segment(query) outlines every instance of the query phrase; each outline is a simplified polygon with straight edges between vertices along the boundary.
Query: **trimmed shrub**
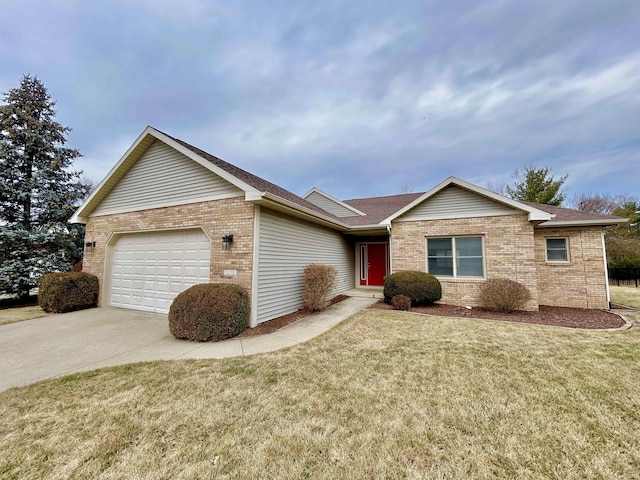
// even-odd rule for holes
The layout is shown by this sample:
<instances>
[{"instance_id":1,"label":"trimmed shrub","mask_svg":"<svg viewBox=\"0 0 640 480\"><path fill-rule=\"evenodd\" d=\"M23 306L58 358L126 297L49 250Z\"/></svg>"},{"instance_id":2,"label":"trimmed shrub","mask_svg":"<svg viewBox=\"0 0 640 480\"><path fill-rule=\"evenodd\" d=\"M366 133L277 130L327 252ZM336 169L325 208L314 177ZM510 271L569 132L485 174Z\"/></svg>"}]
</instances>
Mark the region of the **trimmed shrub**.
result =
<instances>
[{"instance_id":1,"label":"trimmed shrub","mask_svg":"<svg viewBox=\"0 0 640 480\"><path fill-rule=\"evenodd\" d=\"M410 309L412 303L410 298L404 295L400 294L401 295L396 295L392 298L391 303L395 310L399 310L406 311Z\"/></svg>"},{"instance_id":2,"label":"trimmed shrub","mask_svg":"<svg viewBox=\"0 0 640 480\"><path fill-rule=\"evenodd\" d=\"M331 294L336 284L337 273L337 269L329 265L311 264L304 267L303 278L303 299L305 307L312 311L318 311L327 307L330 299Z\"/></svg>"},{"instance_id":3,"label":"trimmed shrub","mask_svg":"<svg viewBox=\"0 0 640 480\"><path fill-rule=\"evenodd\" d=\"M191 287L178 295L172 303L168 317L170 331L175 338L201 342L210 341L220 341L237 335L248 327L250 312L250 302L248 294L245 289L235 284L200 284Z\"/></svg>"},{"instance_id":4,"label":"trimmed shrub","mask_svg":"<svg viewBox=\"0 0 640 480\"><path fill-rule=\"evenodd\" d=\"M396 295L403 295L409 298L414 306L428 305L438 300L442 297L441 285L437 278L429 273L417 271L401 271L388 276L384 288L384 302L389 304Z\"/></svg>"},{"instance_id":5,"label":"trimmed shrub","mask_svg":"<svg viewBox=\"0 0 640 480\"><path fill-rule=\"evenodd\" d=\"M95 275L83 272L62 272L42 275L38 280L38 304L44 311L52 313L61 313L95 307L97 305L99 288L98 279Z\"/></svg>"},{"instance_id":6,"label":"trimmed shrub","mask_svg":"<svg viewBox=\"0 0 640 480\"><path fill-rule=\"evenodd\" d=\"M509 312L522 309L531 297L529 290L519 282L504 278L489 279L480 287L479 300L480 304L485 307L496 311Z\"/></svg>"}]
</instances>

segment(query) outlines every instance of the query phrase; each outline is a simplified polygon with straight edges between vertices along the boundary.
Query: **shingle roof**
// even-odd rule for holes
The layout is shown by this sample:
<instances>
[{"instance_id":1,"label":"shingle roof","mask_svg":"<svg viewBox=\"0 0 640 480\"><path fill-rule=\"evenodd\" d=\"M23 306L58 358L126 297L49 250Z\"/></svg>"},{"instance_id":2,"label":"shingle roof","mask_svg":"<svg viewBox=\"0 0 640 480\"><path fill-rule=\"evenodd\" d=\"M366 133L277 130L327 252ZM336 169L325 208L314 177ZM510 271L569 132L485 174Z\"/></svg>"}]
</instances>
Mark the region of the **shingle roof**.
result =
<instances>
[{"instance_id":1,"label":"shingle roof","mask_svg":"<svg viewBox=\"0 0 640 480\"><path fill-rule=\"evenodd\" d=\"M158 130L161 133L247 184L261 192L267 192L345 224L352 226L376 225L424 194L424 192L378 197L373 197L347 200L343 202L363 212L366 216L337 217L299 196L283 188L212 155L186 142ZM529 202L521 202L535 208L555 215L551 222L576 222L585 221L591 223L601 220L605 223L610 223L621 218L611 215L599 214Z\"/></svg>"},{"instance_id":2,"label":"shingle roof","mask_svg":"<svg viewBox=\"0 0 640 480\"><path fill-rule=\"evenodd\" d=\"M604 221L611 221L620 220L620 217L612 215L586 212L578 210L530 202L522 202L551 214L555 215L551 222L574 222L585 221L592 222L601 220Z\"/></svg>"},{"instance_id":3,"label":"shingle roof","mask_svg":"<svg viewBox=\"0 0 640 480\"><path fill-rule=\"evenodd\" d=\"M261 192L268 192L277 196L283 199L288 200L300 206L312 210L339 221L342 220L299 196L262 178L257 176L206 152L190 144L163 132L160 132L204 159L205 159L247 184Z\"/></svg>"},{"instance_id":4,"label":"shingle roof","mask_svg":"<svg viewBox=\"0 0 640 480\"><path fill-rule=\"evenodd\" d=\"M364 225L372 225L377 224L397 211L423 195L424 191L420 193L414 193L389 196L344 200L345 203L363 212L366 216L345 217L341 219L346 223L353 226Z\"/></svg>"}]
</instances>

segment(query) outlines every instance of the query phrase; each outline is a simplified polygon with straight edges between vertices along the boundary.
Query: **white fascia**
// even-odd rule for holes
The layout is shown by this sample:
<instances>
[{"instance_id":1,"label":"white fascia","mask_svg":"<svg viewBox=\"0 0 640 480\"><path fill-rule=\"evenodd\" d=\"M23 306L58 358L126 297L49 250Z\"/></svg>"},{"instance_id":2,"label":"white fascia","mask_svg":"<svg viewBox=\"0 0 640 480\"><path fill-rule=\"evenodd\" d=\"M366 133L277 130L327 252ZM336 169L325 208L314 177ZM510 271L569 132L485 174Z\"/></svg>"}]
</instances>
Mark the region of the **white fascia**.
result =
<instances>
[{"instance_id":1,"label":"white fascia","mask_svg":"<svg viewBox=\"0 0 640 480\"><path fill-rule=\"evenodd\" d=\"M586 226L610 226L625 223L630 219L624 218L618 219L601 219L583 220L561 221L555 221L553 220L544 222L536 226L536 228L550 228L563 227Z\"/></svg>"}]
</instances>

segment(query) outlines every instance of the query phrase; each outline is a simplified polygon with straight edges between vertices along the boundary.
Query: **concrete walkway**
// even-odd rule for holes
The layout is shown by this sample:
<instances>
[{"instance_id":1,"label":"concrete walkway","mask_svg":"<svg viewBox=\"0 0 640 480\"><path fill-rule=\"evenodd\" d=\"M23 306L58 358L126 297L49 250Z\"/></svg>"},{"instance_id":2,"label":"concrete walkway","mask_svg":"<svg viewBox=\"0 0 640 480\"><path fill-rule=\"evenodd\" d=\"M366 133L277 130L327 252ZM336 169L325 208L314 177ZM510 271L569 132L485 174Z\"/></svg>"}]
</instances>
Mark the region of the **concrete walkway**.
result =
<instances>
[{"instance_id":1,"label":"concrete walkway","mask_svg":"<svg viewBox=\"0 0 640 480\"><path fill-rule=\"evenodd\" d=\"M46 379L104 367L144 361L161 360L218 358L244 356L277 350L304 342L325 332L355 313L378 301L373 298L354 298L343 301L287 327L267 335L216 342L199 343L176 339L170 334L166 315L151 314L129 310L110 308L99 308L61 314L0 326L0 391Z\"/></svg>"}]
</instances>

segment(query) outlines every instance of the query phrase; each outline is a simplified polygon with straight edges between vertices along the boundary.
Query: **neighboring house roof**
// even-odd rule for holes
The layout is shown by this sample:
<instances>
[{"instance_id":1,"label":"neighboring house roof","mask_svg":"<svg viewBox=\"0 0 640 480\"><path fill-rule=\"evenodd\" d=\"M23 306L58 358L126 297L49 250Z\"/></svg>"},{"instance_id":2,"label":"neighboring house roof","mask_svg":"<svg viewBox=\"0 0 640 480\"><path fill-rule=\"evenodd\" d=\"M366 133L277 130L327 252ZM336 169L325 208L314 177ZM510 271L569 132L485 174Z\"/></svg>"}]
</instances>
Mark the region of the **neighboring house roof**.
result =
<instances>
[{"instance_id":1,"label":"neighboring house roof","mask_svg":"<svg viewBox=\"0 0 640 480\"><path fill-rule=\"evenodd\" d=\"M530 202L522 202L526 204L549 213L554 217L550 220L539 224L538 227L551 228L551 227L580 226L588 225L599 226L612 225L626 223L628 219L605 214L585 212L578 210L555 206Z\"/></svg>"},{"instance_id":2,"label":"neighboring house roof","mask_svg":"<svg viewBox=\"0 0 640 480\"><path fill-rule=\"evenodd\" d=\"M148 126L103 180L71 218L71 223L85 223L86 219L107 196L156 139L160 140L226 180L245 192L245 200L286 211L291 214L329 225L340 230L362 231L369 229L377 231L387 227L395 219L447 188L453 186L458 187L496 202L527 213L530 221L542 222L537 226L546 227L588 225L612 225L628 221L614 216L588 213L570 209L513 200L455 177L450 177L426 192L355 199L340 201L316 188L309 191L304 197L316 192L347 211L351 210L354 215L339 217L300 196L246 171L181 140Z\"/></svg>"}]
</instances>

